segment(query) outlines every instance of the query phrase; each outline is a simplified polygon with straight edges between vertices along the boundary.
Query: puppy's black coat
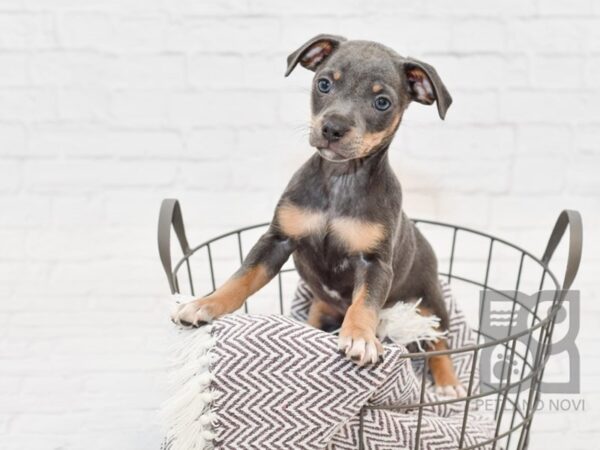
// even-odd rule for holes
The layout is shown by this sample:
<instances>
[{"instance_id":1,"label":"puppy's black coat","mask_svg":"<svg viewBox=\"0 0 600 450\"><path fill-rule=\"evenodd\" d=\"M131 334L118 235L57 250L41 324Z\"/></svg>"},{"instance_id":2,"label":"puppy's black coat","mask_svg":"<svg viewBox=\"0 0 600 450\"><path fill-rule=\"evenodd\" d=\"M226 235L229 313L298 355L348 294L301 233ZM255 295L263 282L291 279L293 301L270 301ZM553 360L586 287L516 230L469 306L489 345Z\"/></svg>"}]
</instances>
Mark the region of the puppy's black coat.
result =
<instances>
[{"instance_id":1,"label":"puppy's black coat","mask_svg":"<svg viewBox=\"0 0 600 450\"><path fill-rule=\"evenodd\" d=\"M388 148L410 101L436 105L442 119L452 100L434 68L416 59L402 57L392 50L378 43L363 41L349 41L337 36L319 35L309 41L288 57L287 75L299 64L315 72L312 91L310 144L318 150L294 175L279 201L270 227L250 252L239 271L213 294L185 305L174 317L175 321L198 324L239 308L248 297L271 279L292 254L300 274L315 294L308 322L324 330L340 326L340 349L361 364L375 362L383 350L376 336L379 310L400 301L422 298L422 311L439 317L442 331L448 328L448 317L438 282L436 257L430 245L403 212L401 187L388 162ZM436 384L441 387L459 387L448 356L431 359L430 364ZM433 345L437 351L446 348L444 342Z\"/></svg>"}]
</instances>

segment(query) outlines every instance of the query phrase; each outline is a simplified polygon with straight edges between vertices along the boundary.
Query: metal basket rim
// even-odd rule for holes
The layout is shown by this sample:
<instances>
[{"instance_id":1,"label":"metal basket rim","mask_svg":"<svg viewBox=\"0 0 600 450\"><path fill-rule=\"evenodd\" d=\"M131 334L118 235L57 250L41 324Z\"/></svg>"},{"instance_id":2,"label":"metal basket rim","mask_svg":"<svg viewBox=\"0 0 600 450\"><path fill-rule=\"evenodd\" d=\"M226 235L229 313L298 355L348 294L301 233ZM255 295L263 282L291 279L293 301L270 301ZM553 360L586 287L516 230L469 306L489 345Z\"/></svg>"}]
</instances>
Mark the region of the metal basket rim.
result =
<instances>
[{"instance_id":1,"label":"metal basket rim","mask_svg":"<svg viewBox=\"0 0 600 450\"><path fill-rule=\"evenodd\" d=\"M465 347L444 350L423 352L409 352L400 356L403 358L415 359L434 356L460 354L477 351L490 347L505 344L520 337L531 334L540 328L547 325L554 319L560 308L560 303L554 305L544 318L540 318L538 323L523 330L500 339L494 339L478 344ZM530 258L542 268L544 273L548 274L558 291L561 287L557 278L545 262L530 252L504 239L491 234L467 227L445 222L419 218L411 220L416 224L420 223L448 228L457 231L462 231L484 237L507 246ZM270 226L270 221L243 227L218 235L191 248L177 263L173 269L172 275L176 276L181 266L198 251L219 240L251 230L263 227ZM454 274L441 274L449 277L454 279ZM460 279L465 282L473 282L466 279ZM296 269L288 269L291 271Z\"/></svg>"},{"instance_id":2,"label":"metal basket rim","mask_svg":"<svg viewBox=\"0 0 600 450\"><path fill-rule=\"evenodd\" d=\"M425 219L411 219L414 224L422 223L439 226L464 231L488 238L496 242L501 243L521 252L540 265L551 277L557 289L561 286L553 273L542 260L530 252L504 239L491 234L477 230L472 228L444 222ZM194 247L190 248L190 251L181 258L173 268L174 275L184 262L197 251L206 246L221 239L250 230L270 225L269 221L239 228L216 236Z\"/></svg>"}]
</instances>

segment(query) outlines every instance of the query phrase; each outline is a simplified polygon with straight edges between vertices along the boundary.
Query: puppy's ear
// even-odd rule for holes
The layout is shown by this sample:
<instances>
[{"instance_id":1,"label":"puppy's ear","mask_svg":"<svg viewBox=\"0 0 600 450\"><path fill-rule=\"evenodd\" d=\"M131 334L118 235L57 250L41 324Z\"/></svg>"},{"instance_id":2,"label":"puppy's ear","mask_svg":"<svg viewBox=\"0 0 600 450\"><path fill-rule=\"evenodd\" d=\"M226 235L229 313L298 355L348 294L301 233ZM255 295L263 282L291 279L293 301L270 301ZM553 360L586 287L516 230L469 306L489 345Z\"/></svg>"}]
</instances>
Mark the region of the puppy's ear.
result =
<instances>
[{"instance_id":1,"label":"puppy's ear","mask_svg":"<svg viewBox=\"0 0 600 450\"><path fill-rule=\"evenodd\" d=\"M285 74L286 78L289 75L298 63L309 70L315 71L318 66L337 49L342 42L346 41L346 38L339 36L324 34L320 34L311 39L287 57L287 68Z\"/></svg>"},{"instance_id":2,"label":"puppy's ear","mask_svg":"<svg viewBox=\"0 0 600 450\"><path fill-rule=\"evenodd\" d=\"M408 89L412 100L423 104L430 105L436 100L438 111L440 118L444 119L447 111L452 102L452 98L439 76L436 70L428 64L412 58L402 59L402 70L404 71L408 85Z\"/></svg>"}]
</instances>

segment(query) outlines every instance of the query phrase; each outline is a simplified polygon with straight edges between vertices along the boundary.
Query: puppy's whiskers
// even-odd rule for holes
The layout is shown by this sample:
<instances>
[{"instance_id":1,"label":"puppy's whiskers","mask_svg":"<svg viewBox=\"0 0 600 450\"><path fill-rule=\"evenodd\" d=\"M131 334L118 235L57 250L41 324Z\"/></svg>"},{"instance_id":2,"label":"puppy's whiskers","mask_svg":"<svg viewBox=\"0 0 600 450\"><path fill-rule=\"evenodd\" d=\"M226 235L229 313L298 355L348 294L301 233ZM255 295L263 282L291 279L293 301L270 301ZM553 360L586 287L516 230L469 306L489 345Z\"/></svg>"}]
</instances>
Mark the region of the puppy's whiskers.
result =
<instances>
[{"instance_id":1,"label":"puppy's whiskers","mask_svg":"<svg viewBox=\"0 0 600 450\"><path fill-rule=\"evenodd\" d=\"M292 130L295 137L301 137L302 139L306 139L310 134L311 130L310 125L309 125L305 123L294 126Z\"/></svg>"}]
</instances>

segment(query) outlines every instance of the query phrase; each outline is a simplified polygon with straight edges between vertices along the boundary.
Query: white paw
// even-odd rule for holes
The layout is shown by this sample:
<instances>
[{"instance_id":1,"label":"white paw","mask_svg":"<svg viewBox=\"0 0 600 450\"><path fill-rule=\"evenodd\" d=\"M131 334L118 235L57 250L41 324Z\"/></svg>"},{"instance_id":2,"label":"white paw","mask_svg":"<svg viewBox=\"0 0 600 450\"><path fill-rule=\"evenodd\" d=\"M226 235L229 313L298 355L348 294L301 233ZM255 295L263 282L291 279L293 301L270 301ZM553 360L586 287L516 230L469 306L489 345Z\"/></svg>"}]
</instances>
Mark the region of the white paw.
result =
<instances>
[{"instance_id":1,"label":"white paw","mask_svg":"<svg viewBox=\"0 0 600 450\"><path fill-rule=\"evenodd\" d=\"M459 398L463 398L467 396L467 392L462 385L459 384L454 386L453 385L439 386L435 386L435 393L440 396L454 399Z\"/></svg>"},{"instance_id":2,"label":"white paw","mask_svg":"<svg viewBox=\"0 0 600 450\"><path fill-rule=\"evenodd\" d=\"M213 317L208 310L209 309L205 303L200 300L194 300L194 301L181 305L171 314L171 318L174 323L184 326L198 326L204 323L213 321Z\"/></svg>"},{"instance_id":3,"label":"white paw","mask_svg":"<svg viewBox=\"0 0 600 450\"><path fill-rule=\"evenodd\" d=\"M346 357L357 363L359 366L363 366L367 364L374 364L378 362L379 357L383 352L383 348L377 339L366 339L359 337L354 339L349 336L339 336L338 349L346 355Z\"/></svg>"}]
</instances>

